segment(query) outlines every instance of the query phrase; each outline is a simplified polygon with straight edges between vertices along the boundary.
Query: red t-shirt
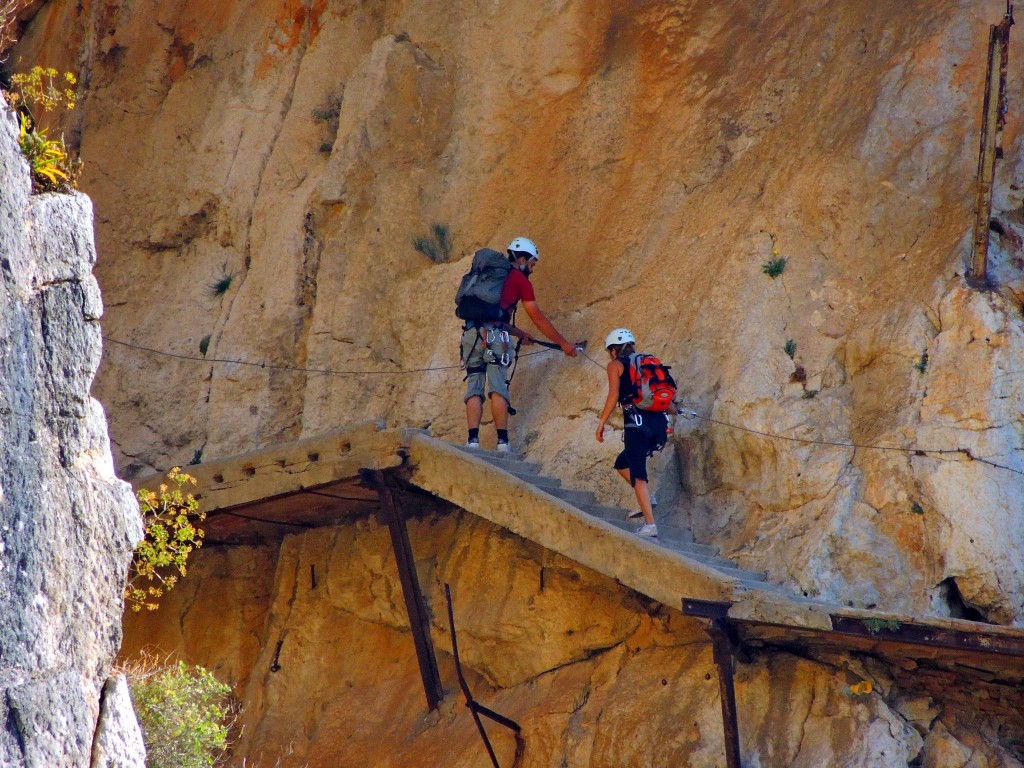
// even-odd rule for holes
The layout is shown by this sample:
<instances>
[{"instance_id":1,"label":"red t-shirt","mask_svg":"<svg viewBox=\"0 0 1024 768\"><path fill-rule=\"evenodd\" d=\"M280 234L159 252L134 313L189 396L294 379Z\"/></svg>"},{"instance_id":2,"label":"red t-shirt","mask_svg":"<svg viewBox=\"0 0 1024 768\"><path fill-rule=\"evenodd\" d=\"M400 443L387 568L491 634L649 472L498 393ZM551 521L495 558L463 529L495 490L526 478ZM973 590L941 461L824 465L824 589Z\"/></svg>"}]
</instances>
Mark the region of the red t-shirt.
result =
<instances>
[{"instance_id":1,"label":"red t-shirt","mask_svg":"<svg viewBox=\"0 0 1024 768\"><path fill-rule=\"evenodd\" d=\"M509 317L519 301L535 301L534 289L527 276L520 269L513 268L506 279L501 293L500 302L501 307Z\"/></svg>"}]
</instances>

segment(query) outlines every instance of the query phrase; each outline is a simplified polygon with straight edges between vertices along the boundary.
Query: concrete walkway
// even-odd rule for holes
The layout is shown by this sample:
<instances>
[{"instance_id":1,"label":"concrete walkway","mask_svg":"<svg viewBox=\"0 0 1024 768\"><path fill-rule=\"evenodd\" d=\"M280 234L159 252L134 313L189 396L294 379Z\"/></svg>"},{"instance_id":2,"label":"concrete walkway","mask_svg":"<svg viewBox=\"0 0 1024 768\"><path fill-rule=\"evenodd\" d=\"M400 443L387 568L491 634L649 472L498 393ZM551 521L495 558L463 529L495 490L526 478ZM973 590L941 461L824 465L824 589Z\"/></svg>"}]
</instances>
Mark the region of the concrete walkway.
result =
<instances>
[{"instance_id":1,"label":"concrete walkway","mask_svg":"<svg viewBox=\"0 0 1024 768\"><path fill-rule=\"evenodd\" d=\"M521 456L463 449L441 441L418 429L379 429L367 423L324 435L187 468L198 479L197 494L206 513L208 538L224 544L281 537L294 530L338 523L374 512L378 505L376 492L362 484L365 469L384 472L599 573L664 605L692 616L722 618L744 628L745 637L777 645L825 645L883 654L894 651L911 658L941 658L1014 675L1024 674L1024 630L948 618L904 615L816 602L795 594L789 586L767 583L763 574L742 570L711 547L692 541L687 532L666 525L657 540L642 539L633 532L637 524L625 520L625 510L597 505L592 493L562 487L560 480L540 474L540 467ZM403 499L407 515L414 505L432 504L429 496ZM135 481L136 488L158 486L163 476L152 476Z\"/></svg>"}]
</instances>

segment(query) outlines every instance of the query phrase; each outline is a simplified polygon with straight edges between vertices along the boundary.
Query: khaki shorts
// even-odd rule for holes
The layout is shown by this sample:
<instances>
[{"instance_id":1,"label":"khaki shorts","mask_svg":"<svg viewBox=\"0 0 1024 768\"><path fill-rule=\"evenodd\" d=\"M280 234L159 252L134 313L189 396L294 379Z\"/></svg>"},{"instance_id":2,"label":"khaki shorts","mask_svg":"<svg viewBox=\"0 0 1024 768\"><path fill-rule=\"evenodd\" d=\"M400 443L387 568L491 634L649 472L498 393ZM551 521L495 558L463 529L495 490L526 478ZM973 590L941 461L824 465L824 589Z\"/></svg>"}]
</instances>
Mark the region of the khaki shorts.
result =
<instances>
[{"instance_id":1,"label":"khaki shorts","mask_svg":"<svg viewBox=\"0 0 1024 768\"><path fill-rule=\"evenodd\" d=\"M474 397L485 398L485 391L502 396L509 403L510 397L507 380L509 367L514 357L515 341L507 332L488 326L464 330L461 342L461 350L462 360L467 369L486 367L486 371L467 373L467 387L464 403Z\"/></svg>"}]
</instances>

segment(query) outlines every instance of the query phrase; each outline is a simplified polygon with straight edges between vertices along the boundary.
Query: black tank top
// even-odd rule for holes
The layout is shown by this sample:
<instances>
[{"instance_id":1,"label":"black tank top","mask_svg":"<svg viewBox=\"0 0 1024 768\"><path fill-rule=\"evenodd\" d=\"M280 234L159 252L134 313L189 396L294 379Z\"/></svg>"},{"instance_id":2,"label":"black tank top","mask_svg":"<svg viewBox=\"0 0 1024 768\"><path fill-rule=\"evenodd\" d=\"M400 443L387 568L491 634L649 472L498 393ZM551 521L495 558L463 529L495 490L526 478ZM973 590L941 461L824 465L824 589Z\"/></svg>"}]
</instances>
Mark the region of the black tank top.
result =
<instances>
[{"instance_id":1,"label":"black tank top","mask_svg":"<svg viewBox=\"0 0 1024 768\"><path fill-rule=\"evenodd\" d=\"M630 355L626 355L615 358L623 364L623 371L620 376L619 387L619 403L624 409L633 407L634 398L636 393L630 375Z\"/></svg>"}]
</instances>

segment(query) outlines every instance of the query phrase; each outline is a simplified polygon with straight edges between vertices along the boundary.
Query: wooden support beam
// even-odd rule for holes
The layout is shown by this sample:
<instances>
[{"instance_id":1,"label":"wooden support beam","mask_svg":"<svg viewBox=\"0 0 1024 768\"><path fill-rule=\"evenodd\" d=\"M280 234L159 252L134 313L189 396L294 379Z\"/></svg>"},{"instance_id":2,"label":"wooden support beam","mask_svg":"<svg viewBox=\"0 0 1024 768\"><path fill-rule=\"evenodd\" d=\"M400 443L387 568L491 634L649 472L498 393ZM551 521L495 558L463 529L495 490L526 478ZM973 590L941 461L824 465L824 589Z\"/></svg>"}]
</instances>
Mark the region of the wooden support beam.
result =
<instances>
[{"instance_id":1,"label":"wooden support beam","mask_svg":"<svg viewBox=\"0 0 1024 768\"><path fill-rule=\"evenodd\" d=\"M734 672L736 640L734 632L725 619L717 618L710 620L708 631L712 641L713 654L718 672L727 768L742 768L737 710L734 686Z\"/></svg>"},{"instance_id":2,"label":"wooden support beam","mask_svg":"<svg viewBox=\"0 0 1024 768\"><path fill-rule=\"evenodd\" d=\"M394 491L388 484L383 472L369 471L363 474L364 478L370 480L378 492L381 504L381 513L389 530L415 646L424 691L429 709L436 710L444 695L430 632L430 621L418 580L413 554L405 522L396 504Z\"/></svg>"},{"instance_id":3,"label":"wooden support beam","mask_svg":"<svg viewBox=\"0 0 1024 768\"><path fill-rule=\"evenodd\" d=\"M970 283L976 287L986 287L987 259L996 160L1002 157L1002 138L1007 103L1006 84L1010 28L1013 24L1013 6L1008 3L1007 12L1003 20L990 28L990 35L977 180L976 213L974 231L972 263L969 276Z\"/></svg>"}]
</instances>

